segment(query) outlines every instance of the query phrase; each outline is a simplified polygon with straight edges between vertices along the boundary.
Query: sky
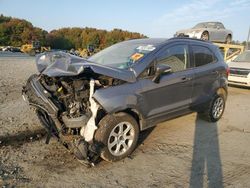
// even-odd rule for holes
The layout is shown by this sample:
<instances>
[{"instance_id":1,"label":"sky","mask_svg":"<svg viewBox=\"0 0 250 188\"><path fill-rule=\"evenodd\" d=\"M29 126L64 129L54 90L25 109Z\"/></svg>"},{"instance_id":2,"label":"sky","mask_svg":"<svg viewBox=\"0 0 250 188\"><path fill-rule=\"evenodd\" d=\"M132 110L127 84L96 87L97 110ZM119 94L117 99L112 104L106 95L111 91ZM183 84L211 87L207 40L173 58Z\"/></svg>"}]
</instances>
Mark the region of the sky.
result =
<instances>
[{"instance_id":1,"label":"sky","mask_svg":"<svg viewBox=\"0 0 250 188\"><path fill-rule=\"evenodd\" d=\"M34 26L42 28L48 31L64 27L93 27L101 29L111 30L114 28L118 28L130 31L139 32L149 37L161 37L168 38L172 37L177 30L191 28L199 22L208 21L220 21L229 29L233 31L233 40L245 41L247 36L250 25L250 0L174 0L99 0L44 0L40 1L30 0L0 0L0 14L25 19L31 22Z\"/></svg>"}]
</instances>

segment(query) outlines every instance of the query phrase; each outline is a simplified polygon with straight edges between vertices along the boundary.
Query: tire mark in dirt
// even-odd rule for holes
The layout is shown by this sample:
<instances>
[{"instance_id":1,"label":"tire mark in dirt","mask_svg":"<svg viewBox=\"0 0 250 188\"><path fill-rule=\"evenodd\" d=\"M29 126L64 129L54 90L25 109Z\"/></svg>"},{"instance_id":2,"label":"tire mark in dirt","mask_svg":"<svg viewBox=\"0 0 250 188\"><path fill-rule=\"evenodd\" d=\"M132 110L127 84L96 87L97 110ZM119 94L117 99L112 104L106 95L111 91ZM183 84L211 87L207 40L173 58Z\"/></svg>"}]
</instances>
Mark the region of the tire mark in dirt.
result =
<instances>
[{"instance_id":1,"label":"tire mark in dirt","mask_svg":"<svg viewBox=\"0 0 250 188\"><path fill-rule=\"evenodd\" d=\"M231 132L235 131L238 132L242 132L240 133L244 132L244 129L241 129L237 127L232 126L228 126L225 128L227 129L222 132Z\"/></svg>"},{"instance_id":2,"label":"tire mark in dirt","mask_svg":"<svg viewBox=\"0 0 250 188\"><path fill-rule=\"evenodd\" d=\"M192 145L185 144L181 144L175 143L177 144L165 143L157 143L155 144L149 148L138 148L141 152L152 155L165 154L173 156L179 156L179 155L183 156L183 154L188 154L191 150L192 152Z\"/></svg>"},{"instance_id":3,"label":"tire mark in dirt","mask_svg":"<svg viewBox=\"0 0 250 188\"><path fill-rule=\"evenodd\" d=\"M5 187L15 187L19 184L21 183L25 183L30 182L30 178L29 180L23 173L23 168L16 165L7 165L0 162L0 186Z\"/></svg>"},{"instance_id":4,"label":"tire mark in dirt","mask_svg":"<svg viewBox=\"0 0 250 188\"><path fill-rule=\"evenodd\" d=\"M243 176L247 176L250 177L250 165L244 164L231 164L233 167L233 169L228 172L224 173L224 176L223 181L225 185L230 186L235 181L239 180L239 177Z\"/></svg>"},{"instance_id":5,"label":"tire mark in dirt","mask_svg":"<svg viewBox=\"0 0 250 188\"><path fill-rule=\"evenodd\" d=\"M36 129L38 130L28 131L21 132L19 133L14 135L4 136L0 136L0 147L4 146L8 146L19 147L28 142L42 139L46 134L46 131L43 129Z\"/></svg>"}]
</instances>

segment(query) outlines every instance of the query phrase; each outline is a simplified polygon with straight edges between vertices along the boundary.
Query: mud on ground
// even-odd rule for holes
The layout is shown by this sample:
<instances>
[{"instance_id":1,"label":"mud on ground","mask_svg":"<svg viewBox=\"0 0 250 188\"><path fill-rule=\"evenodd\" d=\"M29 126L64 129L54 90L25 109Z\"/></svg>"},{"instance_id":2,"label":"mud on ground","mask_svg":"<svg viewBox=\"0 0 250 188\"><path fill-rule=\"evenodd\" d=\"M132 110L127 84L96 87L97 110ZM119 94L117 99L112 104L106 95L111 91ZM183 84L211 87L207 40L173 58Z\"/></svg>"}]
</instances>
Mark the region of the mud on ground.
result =
<instances>
[{"instance_id":1,"label":"mud on ground","mask_svg":"<svg viewBox=\"0 0 250 188\"><path fill-rule=\"evenodd\" d=\"M250 187L250 90L230 87L226 109L223 118L217 123L208 123L197 118L195 113L162 123L155 128L145 131L141 134L139 146L131 156L122 161L114 163L108 163L102 160L95 168L87 168L79 163L69 152L53 138L48 146L44 143L46 134L33 113L22 99L21 94L21 89L27 78L36 71L34 58L0 57L0 186L33 187L224 187Z\"/></svg>"}]
</instances>

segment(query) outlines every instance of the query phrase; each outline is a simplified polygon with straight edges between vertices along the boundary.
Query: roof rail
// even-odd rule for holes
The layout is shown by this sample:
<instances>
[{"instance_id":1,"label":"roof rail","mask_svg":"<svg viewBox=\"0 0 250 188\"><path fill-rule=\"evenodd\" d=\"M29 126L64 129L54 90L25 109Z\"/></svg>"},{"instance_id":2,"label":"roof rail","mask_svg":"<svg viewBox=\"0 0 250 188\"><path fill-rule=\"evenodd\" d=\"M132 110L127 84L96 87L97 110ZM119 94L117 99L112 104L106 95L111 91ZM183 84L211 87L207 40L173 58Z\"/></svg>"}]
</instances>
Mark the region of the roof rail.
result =
<instances>
[{"instance_id":1,"label":"roof rail","mask_svg":"<svg viewBox=\"0 0 250 188\"><path fill-rule=\"evenodd\" d=\"M213 44L211 41L198 39L196 38L190 38L185 36L182 36L178 37L173 37L168 40L177 40L175 39L182 40L190 40L204 42L208 43Z\"/></svg>"}]
</instances>

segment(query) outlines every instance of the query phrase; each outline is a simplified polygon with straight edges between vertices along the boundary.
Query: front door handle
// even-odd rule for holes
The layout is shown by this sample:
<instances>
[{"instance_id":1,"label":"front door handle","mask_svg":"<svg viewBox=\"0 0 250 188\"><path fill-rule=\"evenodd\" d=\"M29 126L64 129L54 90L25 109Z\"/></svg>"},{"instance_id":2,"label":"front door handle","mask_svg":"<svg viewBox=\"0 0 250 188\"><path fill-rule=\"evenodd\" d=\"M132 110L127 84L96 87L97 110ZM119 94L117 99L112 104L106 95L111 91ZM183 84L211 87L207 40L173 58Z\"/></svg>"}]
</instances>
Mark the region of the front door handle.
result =
<instances>
[{"instance_id":1,"label":"front door handle","mask_svg":"<svg viewBox=\"0 0 250 188\"><path fill-rule=\"evenodd\" d=\"M181 79L183 82L192 80L192 77L182 77Z\"/></svg>"}]
</instances>

